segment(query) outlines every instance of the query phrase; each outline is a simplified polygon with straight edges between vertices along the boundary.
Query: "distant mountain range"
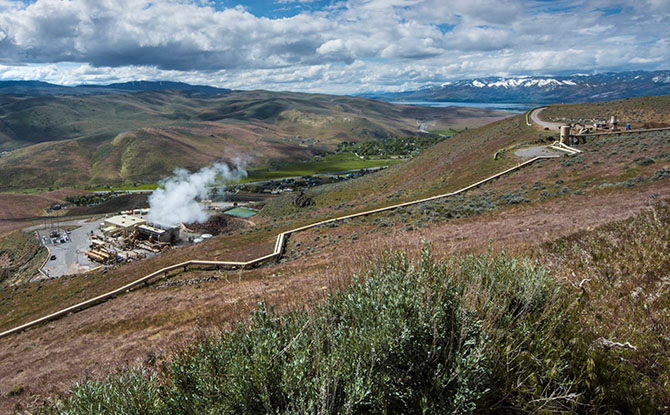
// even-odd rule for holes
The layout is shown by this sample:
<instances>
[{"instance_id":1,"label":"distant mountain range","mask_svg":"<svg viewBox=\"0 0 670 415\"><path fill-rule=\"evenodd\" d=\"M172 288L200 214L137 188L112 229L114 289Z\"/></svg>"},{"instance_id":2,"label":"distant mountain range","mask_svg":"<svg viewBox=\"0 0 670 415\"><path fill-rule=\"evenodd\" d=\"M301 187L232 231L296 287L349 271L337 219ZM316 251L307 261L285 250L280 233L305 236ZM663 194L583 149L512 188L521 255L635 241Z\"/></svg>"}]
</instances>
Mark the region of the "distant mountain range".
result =
<instances>
[{"instance_id":1,"label":"distant mountain range","mask_svg":"<svg viewBox=\"0 0 670 415\"><path fill-rule=\"evenodd\" d=\"M419 90L396 93L372 93L362 94L363 97L391 101L468 102L507 103L527 103L548 104L557 103L601 101L643 96L650 96L670 94L670 70L649 72L640 71L591 75L577 74L569 76L488 77L444 83L440 86L427 87Z\"/></svg>"},{"instance_id":2,"label":"distant mountain range","mask_svg":"<svg viewBox=\"0 0 670 415\"><path fill-rule=\"evenodd\" d=\"M193 95L198 95L213 96L226 94L232 91L229 89L200 85L192 85L180 82L160 81L136 81L121 83L115 83L107 85L92 85L64 86L38 81L0 81L0 94L7 95L34 96L55 96L64 95L68 96L113 94L142 92L147 91L159 91L172 90L181 91Z\"/></svg>"},{"instance_id":3,"label":"distant mountain range","mask_svg":"<svg viewBox=\"0 0 670 415\"><path fill-rule=\"evenodd\" d=\"M598 74L594 75L578 74L567 76L543 76L489 77L446 82L439 86L427 86L418 90L395 93L365 93L358 96L394 102L399 101L416 102L420 101L437 102L466 102L537 104L602 101L642 96L650 96L670 94L670 70L648 72L642 71ZM98 95L155 91L180 91L193 96L217 96L231 93L230 89L168 81L136 81L103 85L90 85L64 86L38 81L0 81L0 95L29 96L67 96Z\"/></svg>"}]
</instances>

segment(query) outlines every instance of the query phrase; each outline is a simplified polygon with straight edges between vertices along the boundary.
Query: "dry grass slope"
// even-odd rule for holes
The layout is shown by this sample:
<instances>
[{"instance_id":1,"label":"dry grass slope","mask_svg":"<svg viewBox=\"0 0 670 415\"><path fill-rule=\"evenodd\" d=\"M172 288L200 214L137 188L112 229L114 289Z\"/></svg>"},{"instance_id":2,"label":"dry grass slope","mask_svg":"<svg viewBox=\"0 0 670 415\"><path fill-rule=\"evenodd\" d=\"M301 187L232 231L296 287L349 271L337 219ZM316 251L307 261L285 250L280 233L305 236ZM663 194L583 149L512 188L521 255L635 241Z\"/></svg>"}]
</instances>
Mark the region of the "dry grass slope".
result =
<instances>
[{"instance_id":1,"label":"dry grass slope","mask_svg":"<svg viewBox=\"0 0 670 415\"><path fill-rule=\"evenodd\" d=\"M633 219L624 220L654 200L670 196L669 135L659 133L605 138L584 145L585 154L524 170L445 205L429 204L404 211L312 230L290 240L286 261L269 267L227 274L215 271L187 272L175 277L174 284L129 293L105 304L0 342L7 355L0 365L7 391L22 388L23 394L0 401L2 409L26 404L33 396L65 385L89 372L95 378L109 374L116 361L144 362L147 376L172 356L198 357L196 352L182 352L182 345L202 333L235 326L235 322L245 321L259 300L275 305L278 312L317 309L326 294L346 287L352 274L366 275L370 258L380 258L385 251L400 247L411 252L424 240L432 241L441 266L451 270L447 279L462 290L464 304L482 323L482 330L500 340L493 367L484 365L497 379L491 394L507 390L506 399L489 402L489 408L602 413L663 413L668 408L667 369L667 285L665 281L668 219L667 208L660 206ZM514 147L541 139L519 116L448 139L402 167L309 193L316 205L305 209L294 209L290 197L267 206L259 226L104 273L27 285L0 297L2 326L7 328L110 289L159 268L197 256L217 259L248 258L271 250L275 233L291 226L341 214L450 190L515 162ZM513 325L516 307L533 297L530 292L511 307L499 308L485 296L496 292L482 288L487 275L494 275L498 265L513 278L500 287L506 302L524 290L512 284L520 274L551 282L547 295L520 308L549 323L546 330L536 330L537 324ZM94 399L98 390L108 397L118 393L128 403L128 385L138 385L156 399L144 376L130 372L116 379L90 382L72 396ZM480 253L500 248L503 240L509 252L530 254L535 263L509 256L463 257L463 251ZM638 350L598 348L599 337L621 342L630 341ZM520 347L535 346L517 360L512 353L518 348L509 341L532 334ZM288 331L275 339L293 339L298 334ZM584 278L592 278L581 290L573 286ZM499 160L492 160L491 153L506 148ZM167 377L153 377L151 382L170 382ZM268 320L272 327L283 320L279 317ZM388 273L404 269L392 263ZM263 396L263 389L243 396ZM293 344L310 338L301 333ZM618 221L594 230L594 225ZM286 343L272 343L284 351ZM293 350L284 352L289 363ZM504 324L494 325L496 314ZM189 376L201 373L184 371Z\"/></svg>"},{"instance_id":2,"label":"dry grass slope","mask_svg":"<svg viewBox=\"0 0 670 415\"><path fill-rule=\"evenodd\" d=\"M253 165L264 164L271 160L286 160L307 159L316 153L334 149L339 142L412 135L416 133L416 119L441 118L460 123L462 110L450 108L421 108L401 106L359 98L261 91L231 93L209 98L197 98L178 92L147 92L131 94L73 97L39 97L35 98L3 97L6 102L0 111L0 149L14 149L7 156L0 158L0 167L4 174L0 189L19 189L151 182L167 175L176 167L195 169L222 158L244 157ZM502 114L486 110L469 110L467 122L478 125Z\"/></svg>"},{"instance_id":3,"label":"dry grass slope","mask_svg":"<svg viewBox=\"0 0 670 415\"><path fill-rule=\"evenodd\" d=\"M630 123L636 128L650 128L670 126L670 95L624 99L616 101L560 105L554 105L543 111L542 116L548 120L564 122L576 122L586 119L594 119L604 121L608 121L612 115L616 115L619 120Z\"/></svg>"}]
</instances>

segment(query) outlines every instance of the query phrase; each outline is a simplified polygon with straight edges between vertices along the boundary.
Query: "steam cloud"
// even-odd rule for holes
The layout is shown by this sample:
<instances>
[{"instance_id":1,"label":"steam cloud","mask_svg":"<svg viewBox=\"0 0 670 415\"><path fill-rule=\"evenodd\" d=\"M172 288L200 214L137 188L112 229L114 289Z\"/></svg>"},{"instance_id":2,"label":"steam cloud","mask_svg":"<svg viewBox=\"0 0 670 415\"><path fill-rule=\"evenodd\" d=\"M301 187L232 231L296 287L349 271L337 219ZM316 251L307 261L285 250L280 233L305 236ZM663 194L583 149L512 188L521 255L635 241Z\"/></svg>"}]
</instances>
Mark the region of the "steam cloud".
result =
<instances>
[{"instance_id":1,"label":"steam cloud","mask_svg":"<svg viewBox=\"0 0 670 415\"><path fill-rule=\"evenodd\" d=\"M206 167L195 173L191 173L184 169L177 169L173 172L175 176L168 179L163 183L164 187L155 189L149 198L150 211L147 217L148 222L168 227L175 226L181 223L206 222L209 216L207 212L203 209L198 200L207 198L210 186L215 183L217 179L228 180L237 180L248 175L241 162L236 161L233 168L224 163L217 163L210 167Z\"/></svg>"}]
</instances>

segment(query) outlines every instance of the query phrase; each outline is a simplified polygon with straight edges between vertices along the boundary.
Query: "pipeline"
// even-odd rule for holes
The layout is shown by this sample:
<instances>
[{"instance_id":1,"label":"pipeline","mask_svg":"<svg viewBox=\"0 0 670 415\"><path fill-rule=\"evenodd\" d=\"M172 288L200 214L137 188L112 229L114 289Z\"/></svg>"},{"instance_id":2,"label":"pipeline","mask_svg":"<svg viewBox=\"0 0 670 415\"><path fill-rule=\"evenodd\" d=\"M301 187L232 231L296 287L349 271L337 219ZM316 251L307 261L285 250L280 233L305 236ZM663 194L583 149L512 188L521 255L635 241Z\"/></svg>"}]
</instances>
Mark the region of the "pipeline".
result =
<instances>
[{"instance_id":1,"label":"pipeline","mask_svg":"<svg viewBox=\"0 0 670 415\"><path fill-rule=\"evenodd\" d=\"M561 157L554 155L550 156L538 156L456 191L413 201L325 220L280 233L277 237L273 252L267 255L244 262L196 260L191 260L163 268L116 289L106 293L29 322L1 333L0 338L2 338L46 322L54 320L73 312L79 311L107 300L142 284L147 283L153 278L167 276L170 271L186 269L195 266L212 266L221 267L233 270L251 268L261 265L272 260L279 259L283 252L287 236L326 224L364 216L431 201L456 195L462 193L542 159L551 159Z\"/></svg>"},{"instance_id":2,"label":"pipeline","mask_svg":"<svg viewBox=\"0 0 670 415\"><path fill-rule=\"evenodd\" d=\"M582 152L582 150L576 149L558 141L557 141L550 145L549 147L555 150L562 151L567 153L571 155L574 155Z\"/></svg>"},{"instance_id":3,"label":"pipeline","mask_svg":"<svg viewBox=\"0 0 670 415\"><path fill-rule=\"evenodd\" d=\"M622 134L641 133L670 130L670 127L662 127L658 128L643 129L629 130L613 131L596 133L580 134L577 136L581 137L592 137L604 135Z\"/></svg>"}]
</instances>

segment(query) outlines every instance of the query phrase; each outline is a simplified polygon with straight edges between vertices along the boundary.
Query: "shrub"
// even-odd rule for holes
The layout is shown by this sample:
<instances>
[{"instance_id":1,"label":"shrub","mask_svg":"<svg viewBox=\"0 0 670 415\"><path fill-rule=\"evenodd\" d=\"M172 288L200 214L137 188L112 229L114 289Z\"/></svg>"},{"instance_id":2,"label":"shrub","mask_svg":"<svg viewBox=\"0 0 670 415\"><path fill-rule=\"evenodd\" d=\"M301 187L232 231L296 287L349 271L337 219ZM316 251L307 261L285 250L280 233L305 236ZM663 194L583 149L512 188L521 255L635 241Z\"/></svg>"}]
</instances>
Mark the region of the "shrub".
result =
<instances>
[{"instance_id":1,"label":"shrub","mask_svg":"<svg viewBox=\"0 0 670 415\"><path fill-rule=\"evenodd\" d=\"M575 322L579 311L571 297L553 280L547 269L503 254L493 257L454 257L442 262L434 262L427 247L415 262L402 252L392 252L371 263L363 276L355 276L349 288L317 305L312 312L296 311L279 316L261 303L249 323L215 337L200 339L162 368L161 381L136 368L99 381L88 381L74 386L68 398L50 403L42 410L46 413L246 414L250 413L305 414L379 414L557 412L591 408L585 404L597 401L596 410L619 408L602 397L630 379L625 371L610 371L603 353L588 348L591 340ZM603 370L592 369L603 361Z\"/></svg>"},{"instance_id":2,"label":"shrub","mask_svg":"<svg viewBox=\"0 0 670 415\"><path fill-rule=\"evenodd\" d=\"M483 340L477 323L462 316L456 289L444 278L445 272L425 258L415 266L404 254L390 254L363 279L356 279L345 293L331 297L312 314L294 312L279 318L263 305L254 314L250 326L196 346L170 366L170 383L164 394L169 413L198 413L212 411L226 413L274 412L279 413L361 413L374 412L407 413L434 412L439 408L464 413L476 408L486 391L486 360L482 352Z\"/></svg>"},{"instance_id":3,"label":"shrub","mask_svg":"<svg viewBox=\"0 0 670 415\"><path fill-rule=\"evenodd\" d=\"M646 157L638 157L634 159L633 162L641 166L646 166L654 163L654 161L652 158Z\"/></svg>"},{"instance_id":4,"label":"shrub","mask_svg":"<svg viewBox=\"0 0 670 415\"><path fill-rule=\"evenodd\" d=\"M486 408L494 412L504 412L513 408L517 411L535 413L541 410L549 411L573 407L577 404L577 386L570 369L570 348L566 347L574 333L570 316L573 312L569 300L551 277L547 269L503 254L495 257L468 257L460 259L458 265L452 268L456 273L457 285L464 287L464 307L471 312L482 325L482 329L487 337L485 353L489 357L491 380Z\"/></svg>"},{"instance_id":5,"label":"shrub","mask_svg":"<svg viewBox=\"0 0 670 415\"><path fill-rule=\"evenodd\" d=\"M531 201L525 197L526 193L524 192L510 192L512 193L505 194L498 197L498 200L503 203L510 204L516 204L527 203Z\"/></svg>"},{"instance_id":6,"label":"shrub","mask_svg":"<svg viewBox=\"0 0 670 415\"><path fill-rule=\"evenodd\" d=\"M654 175L652 179L655 180L659 180L667 178L670 178L670 169L662 168L664 169L657 170Z\"/></svg>"},{"instance_id":7,"label":"shrub","mask_svg":"<svg viewBox=\"0 0 670 415\"><path fill-rule=\"evenodd\" d=\"M23 394L23 393L25 390L25 388L21 385L17 385L7 392L6 396L9 397L17 396Z\"/></svg>"},{"instance_id":8,"label":"shrub","mask_svg":"<svg viewBox=\"0 0 670 415\"><path fill-rule=\"evenodd\" d=\"M665 200L631 218L608 224L591 231L584 231L545 245L537 255L553 263L559 277L576 285L588 278L578 305L578 318L583 329L578 341L590 344L599 336L619 342L630 341L638 350L613 349L608 351L598 351L591 348L586 349L587 363L576 371L582 381L591 385L580 400L596 408L617 408L620 413L665 413L670 403L670 358L667 352L668 339L663 328L670 326L670 298L665 281L670 270L670 258L667 254L670 243L670 204Z\"/></svg>"},{"instance_id":9,"label":"shrub","mask_svg":"<svg viewBox=\"0 0 670 415\"><path fill-rule=\"evenodd\" d=\"M99 380L88 380L75 384L71 389L70 394L64 402L52 400L36 412L40 414L98 414L103 415L144 414L149 415L162 413L161 408L162 404L159 399L156 377L148 374L142 369L126 369L115 375Z\"/></svg>"}]
</instances>

